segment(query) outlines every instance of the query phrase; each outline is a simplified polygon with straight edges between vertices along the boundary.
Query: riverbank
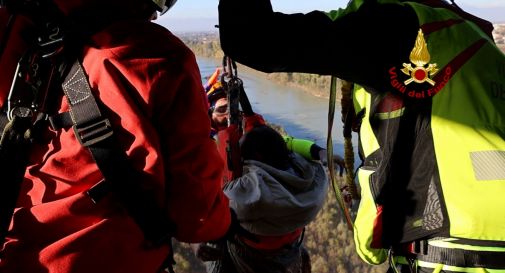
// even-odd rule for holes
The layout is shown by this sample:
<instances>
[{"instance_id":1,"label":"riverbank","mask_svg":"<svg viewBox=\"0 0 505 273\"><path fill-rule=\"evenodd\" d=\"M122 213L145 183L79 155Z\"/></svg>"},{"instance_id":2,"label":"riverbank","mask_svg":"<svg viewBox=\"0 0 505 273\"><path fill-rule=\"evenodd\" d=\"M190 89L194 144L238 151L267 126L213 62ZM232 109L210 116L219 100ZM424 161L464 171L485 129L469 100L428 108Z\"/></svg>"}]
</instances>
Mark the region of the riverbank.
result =
<instances>
[{"instance_id":1,"label":"riverbank","mask_svg":"<svg viewBox=\"0 0 505 273\"><path fill-rule=\"evenodd\" d=\"M299 89L306 93L316 97L327 99L329 98L329 94L331 78L330 76L325 76L312 74L296 73L265 73L240 64L237 64L238 73L240 78L241 71L245 71L246 73L255 75L257 76L282 85ZM197 51L194 51L197 57L209 58L214 59L217 63L221 63L223 56L210 56L203 54L201 50ZM337 100L340 98L340 89L338 88Z\"/></svg>"},{"instance_id":2,"label":"riverbank","mask_svg":"<svg viewBox=\"0 0 505 273\"><path fill-rule=\"evenodd\" d=\"M258 75L263 78L267 79L276 83L295 88L302 90L304 92L317 97L327 99L329 98L329 94L331 78L330 76L325 76L312 74L296 73L266 73L258 71L243 65L238 64L239 71L245 70L249 73ZM337 94L337 98L341 98L339 94Z\"/></svg>"},{"instance_id":3,"label":"riverbank","mask_svg":"<svg viewBox=\"0 0 505 273\"><path fill-rule=\"evenodd\" d=\"M329 93L331 77L312 74L298 73L264 73L239 64L238 65L239 73L244 70L248 73L259 75L261 77L286 86L294 87L314 96L327 99L329 98ZM211 32L207 33L195 33L185 34L180 36L184 43L194 52L196 56L201 57L215 59L217 63L221 63L223 57L223 53L220 46L218 34L217 32ZM337 99L340 97L337 94Z\"/></svg>"}]
</instances>

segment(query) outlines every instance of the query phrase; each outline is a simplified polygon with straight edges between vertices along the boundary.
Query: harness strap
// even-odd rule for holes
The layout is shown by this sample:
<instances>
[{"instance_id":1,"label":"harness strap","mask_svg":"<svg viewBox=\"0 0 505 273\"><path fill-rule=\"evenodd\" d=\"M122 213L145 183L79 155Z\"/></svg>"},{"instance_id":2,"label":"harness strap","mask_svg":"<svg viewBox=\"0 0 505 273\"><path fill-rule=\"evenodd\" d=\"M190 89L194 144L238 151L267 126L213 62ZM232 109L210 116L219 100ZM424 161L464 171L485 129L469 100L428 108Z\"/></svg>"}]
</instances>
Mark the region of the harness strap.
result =
<instances>
[{"instance_id":1,"label":"harness strap","mask_svg":"<svg viewBox=\"0 0 505 273\"><path fill-rule=\"evenodd\" d=\"M128 160L126 153L120 148L114 136L110 121L101 114L99 107L93 95L82 65L77 60L73 65L62 86L69 103L70 111L70 116L73 122L73 127L76 137L82 145L88 148L105 179L87 192L94 202L99 202L102 196L110 192L117 196L130 215L143 232L149 246L158 246L170 242L170 236L175 230L174 224L169 222L163 212L161 204L156 204L153 199L156 189L150 188L144 183L139 183L142 179L140 173L133 168Z\"/></svg>"},{"instance_id":2,"label":"harness strap","mask_svg":"<svg viewBox=\"0 0 505 273\"><path fill-rule=\"evenodd\" d=\"M425 240L420 241L417 241L409 245L410 251L400 251L399 256L413 257L417 260L434 264L440 264L458 267L479 267L491 269L501 269L505 268L505 250L503 249L496 248L496 252L488 249L484 250L475 250L459 248L455 248L436 246Z\"/></svg>"},{"instance_id":3,"label":"harness strap","mask_svg":"<svg viewBox=\"0 0 505 273\"><path fill-rule=\"evenodd\" d=\"M98 143L111 137L113 133L110 122L107 118L103 117L95 100L83 69L80 63L76 61L70 70L62 85L64 93L68 100L70 109L70 115L73 122L73 127L76 137L83 146L90 148L91 145Z\"/></svg>"},{"instance_id":4,"label":"harness strap","mask_svg":"<svg viewBox=\"0 0 505 273\"><path fill-rule=\"evenodd\" d=\"M71 118L70 112L62 112L64 113L59 113L48 117L49 124L51 128L55 131L72 127L73 125L72 116Z\"/></svg>"},{"instance_id":5,"label":"harness strap","mask_svg":"<svg viewBox=\"0 0 505 273\"><path fill-rule=\"evenodd\" d=\"M442 263L448 265L462 267L480 267L494 269L501 269L505 268L505 252L483 251L475 251L460 249L453 249L436 247L428 245L427 255L418 254L417 256L419 260L433 263Z\"/></svg>"}]
</instances>

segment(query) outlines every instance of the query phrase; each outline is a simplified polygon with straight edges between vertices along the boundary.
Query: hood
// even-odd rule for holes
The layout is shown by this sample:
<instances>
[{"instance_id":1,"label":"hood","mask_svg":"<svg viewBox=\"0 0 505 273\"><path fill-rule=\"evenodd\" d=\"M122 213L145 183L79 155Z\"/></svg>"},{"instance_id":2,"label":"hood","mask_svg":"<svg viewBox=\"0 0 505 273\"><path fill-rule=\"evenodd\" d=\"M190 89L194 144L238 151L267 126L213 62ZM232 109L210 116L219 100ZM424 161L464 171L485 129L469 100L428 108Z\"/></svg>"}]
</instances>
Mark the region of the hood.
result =
<instances>
[{"instance_id":1,"label":"hood","mask_svg":"<svg viewBox=\"0 0 505 273\"><path fill-rule=\"evenodd\" d=\"M224 188L224 193L230 200L230 206L236 213L241 226L250 232L260 235L274 236L286 234L306 225L316 217L324 202L328 188L328 182L325 170L320 163L310 162L297 154L292 154L291 159L291 169L286 171L280 170L263 163L251 160L245 161L243 176L226 184Z\"/></svg>"}]
</instances>

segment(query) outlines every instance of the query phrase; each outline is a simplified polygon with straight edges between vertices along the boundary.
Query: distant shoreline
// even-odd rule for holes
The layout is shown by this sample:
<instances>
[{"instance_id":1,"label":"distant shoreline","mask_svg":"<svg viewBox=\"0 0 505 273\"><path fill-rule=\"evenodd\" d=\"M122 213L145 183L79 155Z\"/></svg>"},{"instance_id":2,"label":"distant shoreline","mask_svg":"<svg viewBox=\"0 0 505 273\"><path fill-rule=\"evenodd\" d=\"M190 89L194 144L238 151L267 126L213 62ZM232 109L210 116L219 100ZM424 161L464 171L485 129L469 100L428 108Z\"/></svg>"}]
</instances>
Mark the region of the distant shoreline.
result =
<instances>
[{"instance_id":1,"label":"distant shoreline","mask_svg":"<svg viewBox=\"0 0 505 273\"><path fill-rule=\"evenodd\" d=\"M318 97L326 99L330 98L329 97L329 93L330 85L329 87L330 76L311 75L314 77L324 77L328 79L328 85L323 88L310 85L306 84L298 84L292 81L287 81L285 78L287 73L265 73L239 64L239 69L248 71L248 73L253 73L261 76L262 77L272 81L276 83L299 89L308 94Z\"/></svg>"},{"instance_id":2,"label":"distant shoreline","mask_svg":"<svg viewBox=\"0 0 505 273\"><path fill-rule=\"evenodd\" d=\"M323 98L329 98L329 92L330 76L322 76L313 74L297 73L264 73L239 64L240 70L244 69L251 73L256 73L262 77L282 85L290 86L298 88L311 95ZM196 56L215 59L219 64L224 56L220 46L218 32L193 32L179 36L188 47L193 51Z\"/></svg>"}]
</instances>

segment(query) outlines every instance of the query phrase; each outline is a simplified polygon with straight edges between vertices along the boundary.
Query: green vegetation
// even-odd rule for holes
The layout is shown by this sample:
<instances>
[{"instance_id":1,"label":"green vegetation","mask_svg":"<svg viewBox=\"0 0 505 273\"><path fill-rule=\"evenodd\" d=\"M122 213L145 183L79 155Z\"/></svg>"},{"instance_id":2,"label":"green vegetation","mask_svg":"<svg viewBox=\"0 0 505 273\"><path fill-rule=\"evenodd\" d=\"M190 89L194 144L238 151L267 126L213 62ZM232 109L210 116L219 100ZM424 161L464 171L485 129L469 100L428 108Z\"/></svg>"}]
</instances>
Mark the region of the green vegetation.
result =
<instances>
[{"instance_id":1,"label":"green vegetation","mask_svg":"<svg viewBox=\"0 0 505 273\"><path fill-rule=\"evenodd\" d=\"M331 80L331 76L325 76L313 74L297 73L271 73L273 74L268 74L268 78L282 84L294 86L301 88L307 92L311 93L313 95L320 97L328 98L330 82Z\"/></svg>"},{"instance_id":2,"label":"green vegetation","mask_svg":"<svg viewBox=\"0 0 505 273\"><path fill-rule=\"evenodd\" d=\"M196 54L194 55L210 58L222 59L224 54L221 49L218 34L213 32L209 32L207 33L193 33L185 34L180 36L181 40Z\"/></svg>"}]
</instances>

